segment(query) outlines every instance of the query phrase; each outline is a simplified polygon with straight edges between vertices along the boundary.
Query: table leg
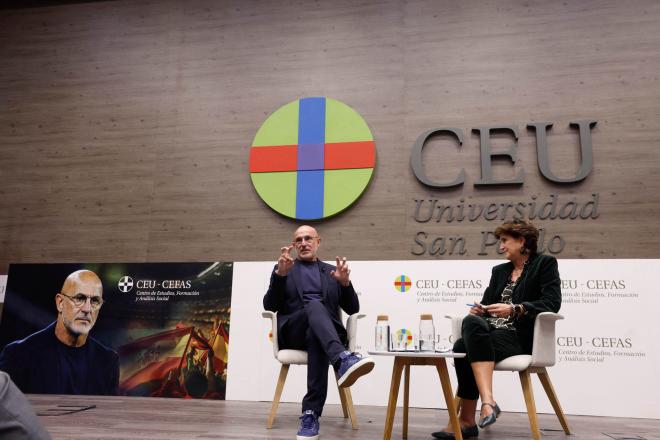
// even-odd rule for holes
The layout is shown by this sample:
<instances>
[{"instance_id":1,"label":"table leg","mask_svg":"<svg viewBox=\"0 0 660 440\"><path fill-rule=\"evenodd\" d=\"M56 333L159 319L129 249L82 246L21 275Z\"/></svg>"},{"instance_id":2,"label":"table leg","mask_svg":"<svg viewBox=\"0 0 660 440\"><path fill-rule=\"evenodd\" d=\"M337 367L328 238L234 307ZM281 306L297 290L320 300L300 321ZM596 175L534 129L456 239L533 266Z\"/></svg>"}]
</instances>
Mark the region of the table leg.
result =
<instances>
[{"instance_id":1,"label":"table leg","mask_svg":"<svg viewBox=\"0 0 660 440\"><path fill-rule=\"evenodd\" d=\"M448 411L449 416L455 436L455 440L463 440L457 410L454 402L454 398L448 373L446 362L444 358L438 358L436 361L436 366L440 379L444 396Z\"/></svg>"},{"instance_id":2,"label":"table leg","mask_svg":"<svg viewBox=\"0 0 660 440\"><path fill-rule=\"evenodd\" d=\"M408 428L409 402L409 397L410 375L410 365L406 363L404 373L404 390L403 411L403 415L402 438L407 440Z\"/></svg>"},{"instance_id":3,"label":"table leg","mask_svg":"<svg viewBox=\"0 0 660 440\"><path fill-rule=\"evenodd\" d=\"M394 362L391 383L388 405L383 440L391 440L393 425L400 384L401 376L404 364L402 359L395 357Z\"/></svg>"}]
</instances>

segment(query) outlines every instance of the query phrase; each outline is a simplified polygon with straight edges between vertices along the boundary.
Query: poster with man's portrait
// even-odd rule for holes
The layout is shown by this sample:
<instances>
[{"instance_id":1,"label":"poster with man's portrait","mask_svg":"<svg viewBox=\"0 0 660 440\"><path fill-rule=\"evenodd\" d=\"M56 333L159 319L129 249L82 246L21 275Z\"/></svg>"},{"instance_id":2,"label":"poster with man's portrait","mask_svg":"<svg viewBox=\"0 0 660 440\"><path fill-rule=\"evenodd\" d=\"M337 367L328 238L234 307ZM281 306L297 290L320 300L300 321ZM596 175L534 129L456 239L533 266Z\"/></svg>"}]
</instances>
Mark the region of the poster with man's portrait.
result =
<instances>
[{"instance_id":1,"label":"poster with man's portrait","mask_svg":"<svg viewBox=\"0 0 660 440\"><path fill-rule=\"evenodd\" d=\"M114 263L92 264L15 264L10 266L0 327L0 369L7 371L23 392L40 393L91 394L113 394L136 396L224 399L226 389L233 263L210 262L206 263Z\"/></svg>"}]
</instances>

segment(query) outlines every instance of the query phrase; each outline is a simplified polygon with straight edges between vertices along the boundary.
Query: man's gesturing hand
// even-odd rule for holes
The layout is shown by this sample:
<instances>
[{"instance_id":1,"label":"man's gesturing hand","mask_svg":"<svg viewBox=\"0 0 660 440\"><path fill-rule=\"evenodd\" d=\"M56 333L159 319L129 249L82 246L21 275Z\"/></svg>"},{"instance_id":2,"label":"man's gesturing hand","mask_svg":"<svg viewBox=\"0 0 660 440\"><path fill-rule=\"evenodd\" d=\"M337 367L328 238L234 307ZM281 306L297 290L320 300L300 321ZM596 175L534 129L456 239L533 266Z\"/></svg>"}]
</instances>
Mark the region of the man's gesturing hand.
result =
<instances>
[{"instance_id":1,"label":"man's gesturing hand","mask_svg":"<svg viewBox=\"0 0 660 440\"><path fill-rule=\"evenodd\" d=\"M350 270L346 258L337 256L336 259L336 269L329 274L344 287L347 287L350 283Z\"/></svg>"},{"instance_id":2,"label":"man's gesturing hand","mask_svg":"<svg viewBox=\"0 0 660 440\"><path fill-rule=\"evenodd\" d=\"M288 246L281 248L281 252L280 256L278 260L278 266L276 271L276 275L285 276L289 273L292 268L294 264L294 259L291 254L291 251L293 247L293 244Z\"/></svg>"}]
</instances>

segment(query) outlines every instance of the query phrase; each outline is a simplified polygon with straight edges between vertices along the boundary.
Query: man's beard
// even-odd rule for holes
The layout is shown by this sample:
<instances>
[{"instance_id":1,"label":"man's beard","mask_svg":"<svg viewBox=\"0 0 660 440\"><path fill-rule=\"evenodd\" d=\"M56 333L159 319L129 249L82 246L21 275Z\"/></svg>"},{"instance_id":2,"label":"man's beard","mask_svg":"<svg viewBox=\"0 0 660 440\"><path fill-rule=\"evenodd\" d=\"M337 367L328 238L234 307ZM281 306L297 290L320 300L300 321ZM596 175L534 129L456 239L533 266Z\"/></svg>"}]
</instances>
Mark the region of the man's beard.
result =
<instances>
[{"instance_id":1,"label":"man's beard","mask_svg":"<svg viewBox=\"0 0 660 440\"><path fill-rule=\"evenodd\" d=\"M91 317L89 317L89 323L86 324L81 322L76 321L75 316L74 319L70 321L66 319L63 320L65 327L71 333L76 336L83 335L87 335L93 327L94 323Z\"/></svg>"}]
</instances>

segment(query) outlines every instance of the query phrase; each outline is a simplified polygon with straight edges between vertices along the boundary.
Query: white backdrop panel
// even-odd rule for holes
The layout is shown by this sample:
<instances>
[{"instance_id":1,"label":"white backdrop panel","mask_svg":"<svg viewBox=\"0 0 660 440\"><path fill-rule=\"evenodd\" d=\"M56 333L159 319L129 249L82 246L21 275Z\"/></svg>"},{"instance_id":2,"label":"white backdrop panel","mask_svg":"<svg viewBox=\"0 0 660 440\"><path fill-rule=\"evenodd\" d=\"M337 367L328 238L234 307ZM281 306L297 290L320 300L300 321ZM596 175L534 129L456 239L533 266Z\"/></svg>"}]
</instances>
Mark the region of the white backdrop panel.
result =
<instances>
[{"instance_id":1,"label":"white backdrop panel","mask_svg":"<svg viewBox=\"0 0 660 440\"><path fill-rule=\"evenodd\" d=\"M653 319L660 305L660 298L649 280L660 271L660 260L559 260L562 282L563 304L560 312L567 318L557 326L558 364L550 369L550 374L566 414L660 418L660 411L651 392L644 394L641 390L660 390L660 379L652 372L658 360L657 340L660 333ZM467 261L351 261L351 276L361 302L361 312L367 315L358 325L358 350L365 352L373 347L375 319L377 314L388 314L392 331L404 327L417 335L420 313L433 313L435 326L444 344L451 345L449 320L443 318L447 314L467 314L467 303L480 299L490 277L491 269L499 260ZM263 298L274 262L237 262L234 266L227 400L271 401L279 370L268 336L270 326L261 316ZM392 358L375 358L376 368L352 387L354 402L359 405L386 405L392 368ZM411 373L411 406L445 408L437 374L433 368L414 366ZM500 406L509 411L526 411L517 373L497 372L495 377L494 394ZM300 402L305 392L305 367L292 366L282 397L284 402ZM534 387L539 412L551 413L552 409L539 383L535 378ZM410 290L399 292L394 285L402 274L411 279ZM330 386L327 403L339 403L337 389ZM452 386L456 385L452 370Z\"/></svg>"}]
</instances>

